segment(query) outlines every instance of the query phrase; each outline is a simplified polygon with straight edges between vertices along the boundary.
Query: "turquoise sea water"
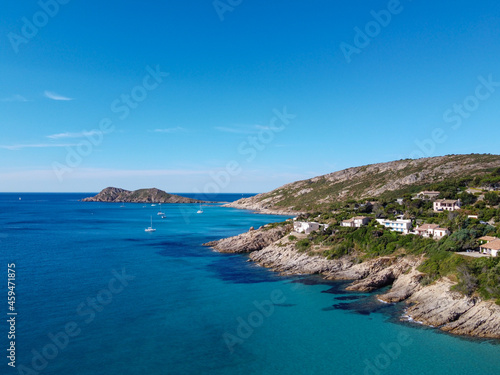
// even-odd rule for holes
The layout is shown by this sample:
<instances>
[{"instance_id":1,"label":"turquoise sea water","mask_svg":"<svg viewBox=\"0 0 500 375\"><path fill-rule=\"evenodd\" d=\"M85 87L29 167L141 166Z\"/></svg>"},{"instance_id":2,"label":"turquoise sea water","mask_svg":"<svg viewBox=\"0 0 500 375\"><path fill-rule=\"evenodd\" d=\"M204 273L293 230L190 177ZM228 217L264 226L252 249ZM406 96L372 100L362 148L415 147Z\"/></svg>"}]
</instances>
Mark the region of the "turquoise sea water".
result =
<instances>
[{"instance_id":1,"label":"turquoise sea water","mask_svg":"<svg viewBox=\"0 0 500 375\"><path fill-rule=\"evenodd\" d=\"M81 203L77 200L91 194L0 194L0 285L4 285L0 300L2 319L0 338L2 352L7 352L7 263L16 263L16 369L7 366L8 358L1 356L0 374L74 374L78 375L113 374L371 374L500 374L500 345L490 341L461 339L410 323L402 323L397 319L398 307L377 302L374 295L344 293L342 283L324 282L318 277L283 277L248 262L245 255L218 254L200 244L208 241L236 234L272 221L283 221L281 216L258 215L217 205L205 206L203 214L196 214L198 205L162 205L167 218L161 220L156 214L159 208L138 204ZM152 214L156 233L145 233ZM237 199L240 195L223 197L228 200Z\"/></svg>"}]
</instances>

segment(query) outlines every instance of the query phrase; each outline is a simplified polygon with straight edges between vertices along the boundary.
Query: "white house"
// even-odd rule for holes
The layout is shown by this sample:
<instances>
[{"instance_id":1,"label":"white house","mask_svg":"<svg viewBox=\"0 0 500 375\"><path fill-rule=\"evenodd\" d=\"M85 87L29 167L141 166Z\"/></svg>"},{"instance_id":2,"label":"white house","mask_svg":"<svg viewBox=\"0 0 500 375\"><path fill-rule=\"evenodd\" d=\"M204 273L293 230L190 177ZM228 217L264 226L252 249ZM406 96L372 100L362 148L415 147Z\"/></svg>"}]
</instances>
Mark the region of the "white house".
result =
<instances>
[{"instance_id":1,"label":"white house","mask_svg":"<svg viewBox=\"0 0 500 375\"><path fill-rule=\"evenodd\" d=\"M448 228L440 228L442 227L434 229L434 238L438 238L438 239L446 235L450 235L450 232Z\"/></svg>"},{"instance_id":2,"label":"white house","mask_svg":"<svg viewBox=\"0 0 500 375\"><path fill-rule=\"evenodd\" d=\"M397 198L396 201L399 205L403 205L404 201L404 198Z\"/></svg>"},{"instance_id":3,"label":"white house","mask_svg":"<svg viewBox=\"0 0 500 375\"><path fill-rule=\"evenodd\" d=\"M446 199L442 199L433 202L433 208L435 212L449 211L453 211L457 210L461 208L461 203L460 199L456 200Z\"/></svg>"},{"instance_id":4,"label":"white house","mask_svg":"<svg viewBox=\"0 0 500 375\"><path fill-rule=\"evenodd\" d=\"M434 238L438 239L446 235L450 235L450 231L446 228L440 228L438 224L424 224L416 227L414 233L423 237L427 237Z\"/></svg>"},{"instance_id":5,"label":"white house","mask_svg":"<svg viewBox=\"0 0 500 375\"><path fill-rule=\"evenodd\" d=\"M478 242L479 241L481 245L498 239L497 237L491 236L483 236L479 238L478 237Z\"/></svg>"},{"instance_id":6,"label":"white house","mask_svg":"<svg viewBox=\"0 0 500 375\"><path fill-rule=\"evenodd\" d=\"M294 230L295 232L308 234L321 228L324 230L324 229L328 228L329 224L320 224L316 222L307 222L295 221L294 224Z\"/></svg>"},{"instance_id":7,"label":"white house","mask_svg":"<svg viewBox=\"0 0 500 375\"><path fill-rule=\"evenodd\" d=\"M363 216L358 216L345 220L341 222L341 226L346 227L354 227L358 228L367 224L368 224L371 219L371 218Z\"/></svg>"},{"instance_id":8,"label":"white house","mask_svg":"<svg viewBox=\"0 0 500 375\"><path fill-rule=\"evenodd\" d=\"M500 239L493 237L495 239L487 241L487 242L480 245L479 249L481 253L491 255L492 257L496 257L499 254L500 250Z\"/></svg>"},{"instance_id":9,"label":"white house","mask_svg":"<svg viewBox=\"0 0 500 375\"><path fill-rule=\"evenodd\" d=\"M435 199L439 196L440 192L438 191L420 191L416 196L416 198L420 199L429 200Z\"/></svg>"},{"instance_id":10,"label":"white house","mask_svg":"<svg viewBox=\"0 0 500 375\"><path fill-rule=\"evenodd\" d=\"M408 234L412 227L412 221L410 220L397 219L397 220L380 219L376 219L379 223L385 227L390 229L404 234Z\"/></svg>"}]
</instances>

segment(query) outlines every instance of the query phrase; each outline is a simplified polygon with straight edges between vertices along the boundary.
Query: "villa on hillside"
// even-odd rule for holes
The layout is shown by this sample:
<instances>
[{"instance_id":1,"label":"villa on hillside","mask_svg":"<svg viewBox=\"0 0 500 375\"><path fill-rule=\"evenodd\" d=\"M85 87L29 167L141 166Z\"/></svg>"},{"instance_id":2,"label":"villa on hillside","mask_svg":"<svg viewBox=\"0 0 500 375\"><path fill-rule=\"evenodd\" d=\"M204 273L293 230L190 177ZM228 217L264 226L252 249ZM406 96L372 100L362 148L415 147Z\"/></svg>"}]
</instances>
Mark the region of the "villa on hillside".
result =
<instances>
[{"instance_id":1,"label":"villa on hillside","mask_svg":"<svg viewBox=\"0 0 500 375\"><path fill-rule=\"evenodd\" d=\"M410 220L397 219L397 220L380 219L376 219L378 223L389 229L399 232L403 234L408 234L410 231L412 227L412 221Z\"/></svg>"},{"instance_id":2,"label":"villa on hillside","mask_svg":"<svg viewBox=\"0 0 500 375\"><path fill-rule=\"evenodd\" d=\"M330 226L327 224L322 224L315 222L307 222L295 221L294 224L294 231L298 233L302 233L309 234L314 231L321 229L322 229L324 230Z\"/></svg>"},{"instance_id":3,"label":"villa on hillside","mask_svg":"<svg viewBox=\"0 0 500 375\"><path fill-rule=\"evenodd\" d=\"M442 199L433 202L433 206L434 212L450 211L454 211L457 210L461 208L461 203L460 199L456 200L448 199Z\"/></svg>"},{"instance_id":4,"label":"villa on hillside","mask_svg":"<svg viewBox=\"0 0 500 375\"><path fill-rule=\"evenodd\" d=\"M490 255L493 257L497 256L500 250L500 240L496 237L486 236L484 236L478 239L480 243L479 249L480 253Z\"/></svg>"},{"instance_id":5,"label":"villa on hillside","mask_svg":"<svg viewBox=\"0 0 500 375\"><path fill-rule=\"evenodd\" d=\"M420 191L416 196L417 199L430 200L436 199L439 196L440 192L438 191Z\"/></svg>"},{"instance_id":6,"label":"villa on hillside","mask_svg":"<svg viewBox=\"0 0 500 375\"><path fill-rule=\"evenodd\" d=\"M341 226L346 227L354 227L358 228L362 226L367 225L371 219L371 218L363 216L358 216L345 220L341 222Z\"/></svg>"},{"instance_id":7,"label":"villa on hillside","mask_svg":"<svg viewBox=\"0 0 500 375\"><path fill-rule=\"evenodd\" d=\"M433 238L437 238L438 239L446 235L450 235L450 231L446 228L442 228L437 224L424 224L416 227L413 233L419 235L423 237Z\"/></svg>"}]
</instances>

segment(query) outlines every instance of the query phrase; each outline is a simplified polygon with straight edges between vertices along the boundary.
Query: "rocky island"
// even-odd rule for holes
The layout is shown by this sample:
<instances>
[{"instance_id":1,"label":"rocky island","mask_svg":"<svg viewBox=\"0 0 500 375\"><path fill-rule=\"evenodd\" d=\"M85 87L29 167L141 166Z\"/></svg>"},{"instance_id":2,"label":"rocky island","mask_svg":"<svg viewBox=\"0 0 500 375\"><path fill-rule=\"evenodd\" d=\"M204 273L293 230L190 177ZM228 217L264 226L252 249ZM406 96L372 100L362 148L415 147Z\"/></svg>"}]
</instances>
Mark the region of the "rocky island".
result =
<instances>
[{"instance_id":1,"label":"rocky island","mask_svg":"<svg viewBox=\"0 0 500 375\"><path fill-rule=\"evenodd\" d=\"M500 156L471 154L398 161L353 168L283 186L273 191L237 201L227 206L269 213L303 212L297 218L280 223L267 224L256 230L205 244L220 252L231 253L247 253L251 261L285 275L318 274L329 280L351 280L347 291L372 292L390 285L390 290L376 296L383 303L403 303L405 312L401 319L410 320L454 334L500 339L500 258L494 251L500 242ZM456 202L456 206L443 210L437 202ZM434 229L440 233L437 238L434 234ZM494 241L492 246L487 246L488 241Z\"/></svg>"},{"instance_id":2,"label":"rocky island","mask_svg":"<svg viewBox=\"0 0 500 375\"><path fill-rule=\"evenodd\" d=\"M132 203L206 203L203 201L167 193L166 192L155 188L145 189L141 189L133 191L112 187L109 187L104 189L99 193L96 196L82 199L83 202L109 202Z\"/></svg>"}]
</instances>

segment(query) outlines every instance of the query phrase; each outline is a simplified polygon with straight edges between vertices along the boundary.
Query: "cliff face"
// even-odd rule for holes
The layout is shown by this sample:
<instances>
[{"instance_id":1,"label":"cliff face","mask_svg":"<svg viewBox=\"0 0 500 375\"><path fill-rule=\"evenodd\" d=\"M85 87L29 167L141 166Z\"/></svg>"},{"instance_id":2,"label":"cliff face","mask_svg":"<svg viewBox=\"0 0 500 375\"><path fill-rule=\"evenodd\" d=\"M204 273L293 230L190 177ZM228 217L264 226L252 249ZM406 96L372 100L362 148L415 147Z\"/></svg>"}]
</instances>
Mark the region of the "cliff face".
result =
<instances>
[{"instance_id":1,"label":"cliff face","mask_svg":"<svg viewBox=\"0 0 500 375\"><path fill-rule=\"evenodd\" d=\"M424 286L420 283L423 274L416 269L424 259L422 257L406 256L389 256L376 258L362 263L357 263L354 258L347 256L340 259L329 260L319 255L307 255L296 250L294 243L289 241L287 234L290 228L281 228L277 230L263 230L251 231L238 236L206 244L222 252L250 252L249 256L252 261L285 275L300 274L323 274L327 279L346 280L353 280L346 290L368 292L392 284L392 288L387 293L377 296L381 300L389 303L404 302L408 305L405 316L426 325L434 326L454 334L491 338L500 338L500 307L491 301L484 301L477 297L467 297L449 290L453 283L447 279L442 279L430 285Z\"/></svg>"},{"instance_id":2,"label":"cliff face","mask_svg":"<svg viewBox=\"0 0 500 375\"><path fill-rule=\"evenodd\" d=\"M404 190L412 186L421 186L457 177L480 175L500 166L500 155L480 155L474 154L472 155L454 155L413 160L409 159L351 168L306 180L296 182L285 185L270 192L239 200L227 205L232 207L250 209L255 211L294 213L308 210L318 204L335 202L351 198L356 199L379 196L387 192Z\"/></svg>"},{"instance_id":3,"label":"cliff face","mask_svg":"<svg viewBox=\"0 0 500 375\"><path fill-rule=\"evenodd\" d=\"M178 195L170 194L156 188L135 190L135 192L113 187L108 187L101 191L100 193L93 197L82 199L83 202L119 202L142 203L202 203L202 201L184 197Z\"/></svg>"}]
</instances>

